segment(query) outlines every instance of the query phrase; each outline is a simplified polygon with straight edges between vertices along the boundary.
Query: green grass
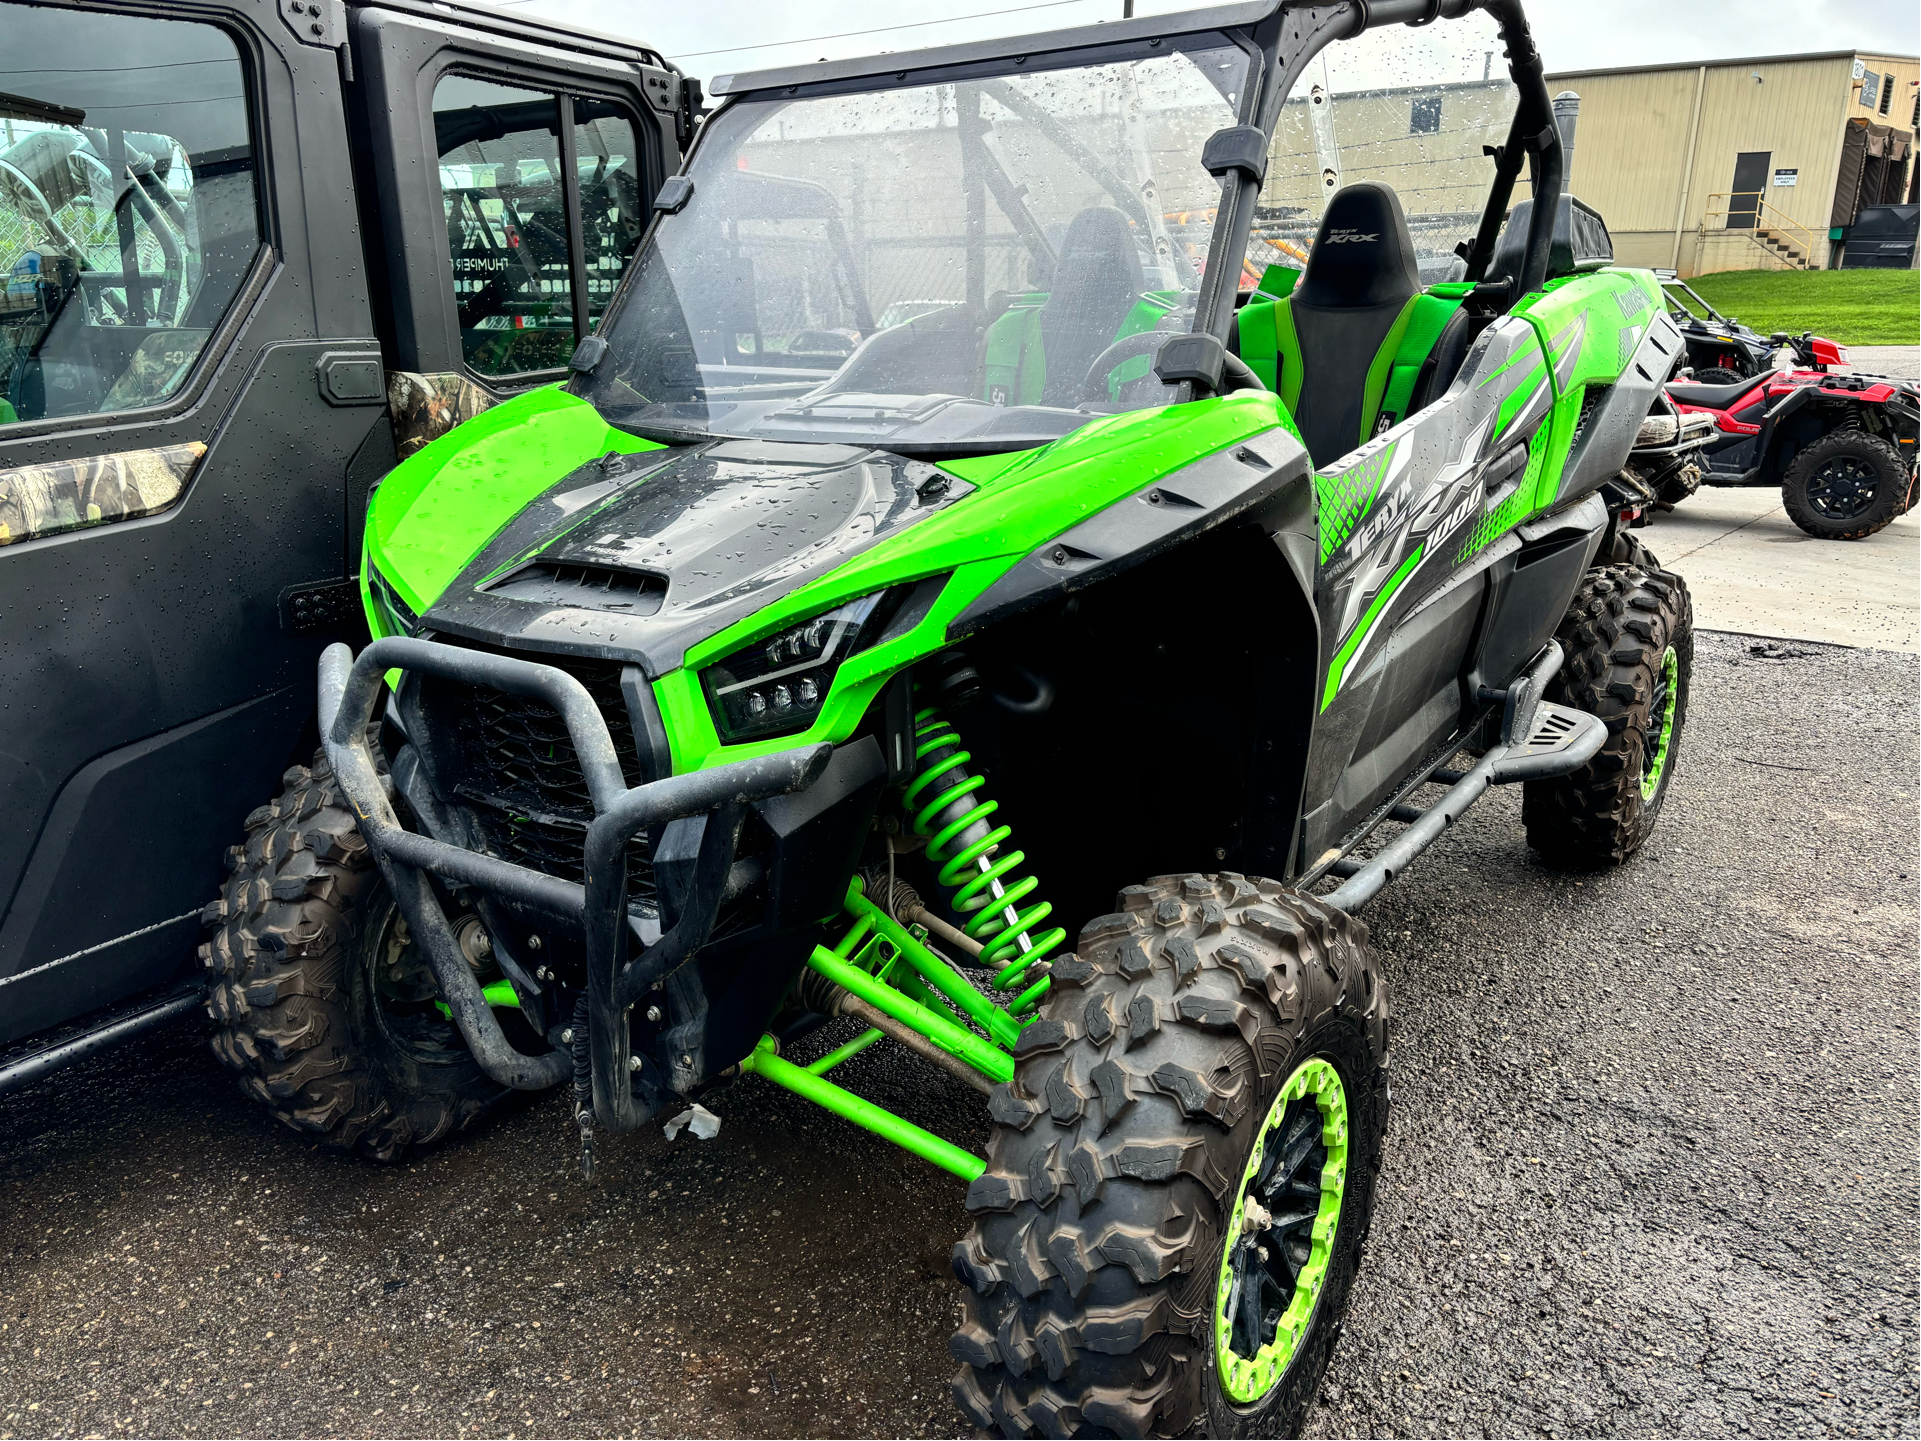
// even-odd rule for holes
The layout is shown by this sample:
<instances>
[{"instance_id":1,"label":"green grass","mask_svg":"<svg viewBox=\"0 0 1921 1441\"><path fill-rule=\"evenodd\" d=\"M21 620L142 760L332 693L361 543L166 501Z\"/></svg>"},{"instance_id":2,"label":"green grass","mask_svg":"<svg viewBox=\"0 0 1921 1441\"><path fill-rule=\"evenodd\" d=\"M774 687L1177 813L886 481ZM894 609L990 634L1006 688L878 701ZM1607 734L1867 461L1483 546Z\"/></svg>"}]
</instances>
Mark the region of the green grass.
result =
<instances>
[{"instance_id":1,"label":"green grass","mask_svg":"<svg viewBox=\"0 0 1921 1441\"><path fill-rule=\"evenodd\" d=\"M1912 270L1792 271L1722 271L1692 279L1689 284L1724 315L1732 315L1764 336L1779 330L1797 334L1807 330L1839 342L1859 345L1916 344L1921 330L1921 276Z\"/></svg>"}]
</instances>

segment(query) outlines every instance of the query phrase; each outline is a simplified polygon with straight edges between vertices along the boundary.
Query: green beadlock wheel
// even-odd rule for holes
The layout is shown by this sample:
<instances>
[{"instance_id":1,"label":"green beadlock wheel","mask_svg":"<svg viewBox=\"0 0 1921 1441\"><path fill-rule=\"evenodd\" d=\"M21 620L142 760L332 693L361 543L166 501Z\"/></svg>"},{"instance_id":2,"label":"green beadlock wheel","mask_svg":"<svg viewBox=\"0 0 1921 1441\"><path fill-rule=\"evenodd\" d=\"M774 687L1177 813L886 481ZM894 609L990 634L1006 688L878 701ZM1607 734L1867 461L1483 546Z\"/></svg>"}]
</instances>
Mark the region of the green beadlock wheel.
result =
<instances>
[{"instance_id":1,"label":"green beadlock wheel","mask_svg":"<svg viewBox=\"0 0 1921 1441\"><path fill-rule=\"evenodd\" d=\"M1670 751L1675 728L1675 720L1680 691L1678 654L1674 645L1668 645L1662 655L1650 704L1652 731L1645 755L1640 791L1644 801L1651 801L1659 789Z\"/></svg>"},{"instance_id":2,"label":"green beadlock wheel","mask_svg":"<svg viewBox=\"0 0 1921 1441\"><path fill-rule=\"evenodd\" d=\"M1341 1212L1347 1174L1348 1118L1345 1092L1334 1066L1317 1057L1302 1063L1286 1081L1264 1121L1236 1193L1221 1259L1214 1314L1217 1373L1223 1392L1236 1404L1249 1404L1264 1397L1284 1375L1308 1329L1326 1280Z\"/></svg>"}]
</instances>

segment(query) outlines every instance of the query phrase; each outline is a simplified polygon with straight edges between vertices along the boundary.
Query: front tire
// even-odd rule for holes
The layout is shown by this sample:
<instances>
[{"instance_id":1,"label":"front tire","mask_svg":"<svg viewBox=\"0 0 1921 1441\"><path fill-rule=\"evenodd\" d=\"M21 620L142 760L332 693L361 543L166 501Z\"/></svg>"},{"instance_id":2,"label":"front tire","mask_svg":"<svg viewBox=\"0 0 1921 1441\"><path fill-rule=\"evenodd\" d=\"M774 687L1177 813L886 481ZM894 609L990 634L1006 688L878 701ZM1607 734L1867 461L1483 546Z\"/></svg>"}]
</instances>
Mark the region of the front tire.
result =
<instances>
[{"instance_id":1,"label":"front tire","mask_svg":"<svg viewBox=\"0 0 1921 1441\"><path fill-rule=\"evenodd\" d=\"M1623 863L1639 849L1653 829L1673 781L1686 719L1694 649L1691 600L1684 580L1672 572L1629 564L1594 567L1583 577L1557 635L1565 660L1544 698L1596 715L1608 725L1609 739L1592 759L1570 775L1524 784L1523 817L1528 842L1550 863L1573 869L1599 869Z\"/></svg>"},{"instance_id":2,"label":"front tire","mask_svg":"<svg viewBox=\"0 0 1921 1441\"><path fill-rule=\"evenodd\" d=\"M239 1074L240 1088L285 1124L329 1147L387 1163L474 1124L504 1092L482 1072L455 1027L432 1006L438 993L322 752L311 769L295 766L284 775L281 795L246 818L247 840L229 853L230 877L201 918L217 928L198 953L212 980L206 1008L219 1027L211 1043L217 1058Z\"/></svg>"},{"instance_id":3,"label":"front tire","mask_svg":"<svg viewBox=\"0 0 1921 1441\"><path fill-rule=\"evenodd\" d=\"M1702 385L1720 385L1731 384L1747 378L1742 372L1723 366L1716 366L1695 372L1690 383Z\"/></svg>"},{"instance_id":4,"label":"front tire","mask_svg":"<svg viewBox=\"0 0 1921 1441\"><path fill-rule=\"evenodd\" d=\"M1014 1081L994 1089L988 1169L967 1192L974 1223L953 1256L964 1292L954 1388L959 1408L976 1424L1002 1435L1282 1435L1301 1429L1339 1332L1372 1210L1388 1110L1389 999L1363 923L1269 882L1225 874L1160 877L1122 892L1119 910L1083 930L1079 952L1055 963L1053 991L1017 1045ZM1313 1203L1302 1216L1280 1209L1293 1187ZM1263 1200L1270 1225L1249 1222L1248 1194Z\"/></svg>"},{"instance_id":5,"label":"front tire","mask_svg":"<svg viewBox=\"0 0 1921 1441\"><path fill-rule=\"evenodd\" d=\"M1911 483L1910 470L1894 446L1858 428L1834 431L1804 448L1788 467L1782 487L1784 509L1797 526L1816 539L1861 540L1885 528L1905 510Z\"/></svg>"}]
</instances>

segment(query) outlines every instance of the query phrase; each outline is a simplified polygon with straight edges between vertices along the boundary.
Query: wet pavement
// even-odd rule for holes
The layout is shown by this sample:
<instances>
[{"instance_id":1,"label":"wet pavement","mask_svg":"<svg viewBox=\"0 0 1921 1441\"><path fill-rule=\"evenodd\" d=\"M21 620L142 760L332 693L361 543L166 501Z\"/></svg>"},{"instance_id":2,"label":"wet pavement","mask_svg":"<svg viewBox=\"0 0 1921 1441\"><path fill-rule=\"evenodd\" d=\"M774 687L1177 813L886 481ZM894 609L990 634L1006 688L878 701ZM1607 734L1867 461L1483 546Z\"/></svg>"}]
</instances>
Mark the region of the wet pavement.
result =
<instances>
[{"instance_id":1,"label":"wet pavement","mask_svg":"<svg viewBox=\"0 0 1921 1441\"><path fill-rule=\"evenodd\" d=\"M1494 792L1366 913L1396 989L1395 1114L1380 1208L1349 1323L1309 1430L1316 1435L1917 1435L1916 664L1913 656L1703 635L1691 718L1668 812L1645 854L1620 872L1575 877L1541 869L1521 841L1518 793ZM945 1256L964 1223L959 1183L752 1078L707 1102L725 1121L713 1142L646 1135L603 1143L599 1184L580 1182L562 1098L534 1098L411 1166L383 1169L319 1152L242 1099L188 1024L0 1100L0 1435L962 1435L946 1394L955 1292ZM882 1044L837 1072L855 1089L967 1145L987 1129L979 1098Z\"/></svg>"}]
</instances>

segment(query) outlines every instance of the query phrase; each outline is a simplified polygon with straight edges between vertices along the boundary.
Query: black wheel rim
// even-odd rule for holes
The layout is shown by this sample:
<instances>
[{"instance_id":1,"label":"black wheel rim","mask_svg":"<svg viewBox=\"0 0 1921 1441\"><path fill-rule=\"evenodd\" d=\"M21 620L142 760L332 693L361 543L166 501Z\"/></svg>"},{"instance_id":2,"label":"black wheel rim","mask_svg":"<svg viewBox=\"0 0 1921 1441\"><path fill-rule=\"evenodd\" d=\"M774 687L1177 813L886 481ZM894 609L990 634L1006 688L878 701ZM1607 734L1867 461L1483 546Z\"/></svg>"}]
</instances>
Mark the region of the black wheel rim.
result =
<instances>
[{"instance_id":1,"label":"black wheel rim","mask_svg":"<svg viewBox=\"0 0 1921 1441\"><path fill-rule=\"evenodd\" d=\"M1265 1121L1228 1216L1215 1303L1214 1326L1218 1380L1229 1402L1250 1405L1271 1392L1288 1368L1304 1338L1329 1275L1346 1182L1348 1127L1345 1091L1331 1063L1315 1057L1301 1064L1284 1084Z\"/></svg>"},{"instance_id":2,"label":"black wheel rim","mask_svg":"<svg viewBox=\"0 0 1921 1441\"><path fill-rule=\"evenodd\" d=\"M466 1048L449 1013L442 1009L439 989L422 949L413 941L405 919L397 907L388 908L366 946L366 961L369 999L376 1022L391 1043L421 1062L444 1063L466 1053Z\"/></svg>"},{"instance_id":3,"label":"black wheel rim","mask_svg":"<svg viewBox=\"0 0 1921 1441\"><path fill-rule=\"evenodd\" d=\"M1809 505L1815 512L1830 519L1847 520L1858 518L1872 506L1878 489L1879 479L1873 466L1859 456L1843 454L1831 458L1822 464L1808 480L1806 494Z\"/></svg>"}]
</instances>

